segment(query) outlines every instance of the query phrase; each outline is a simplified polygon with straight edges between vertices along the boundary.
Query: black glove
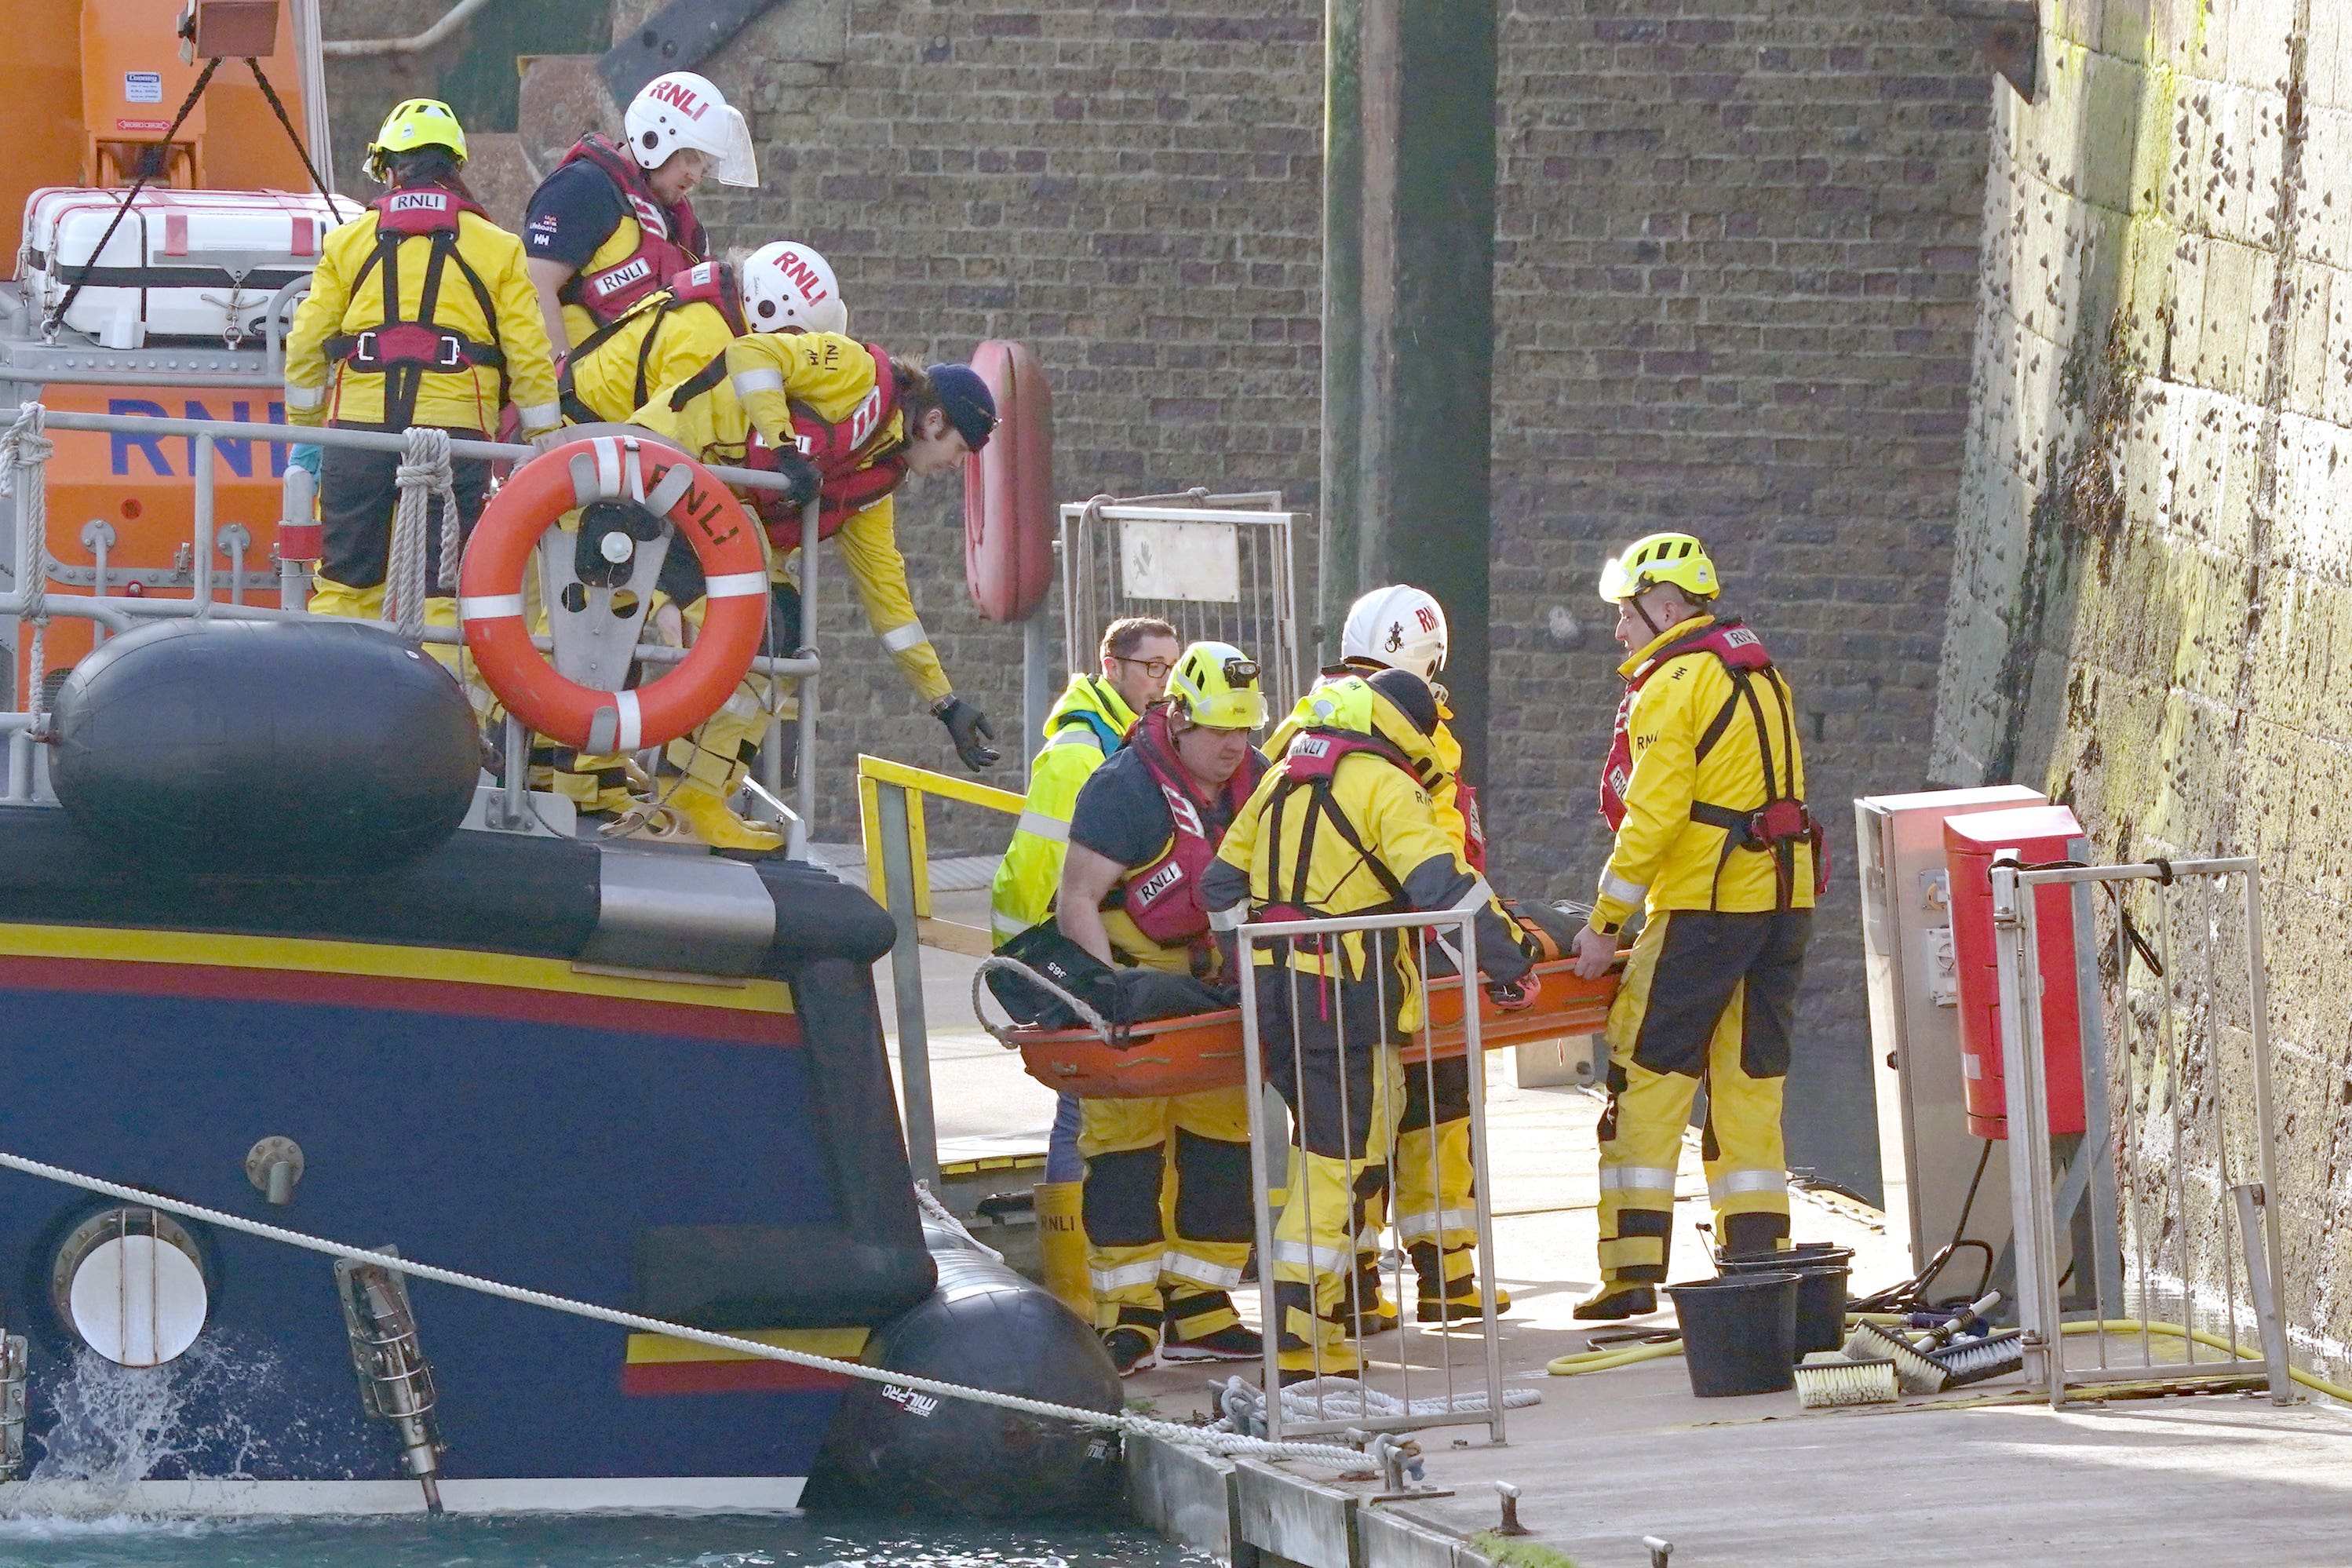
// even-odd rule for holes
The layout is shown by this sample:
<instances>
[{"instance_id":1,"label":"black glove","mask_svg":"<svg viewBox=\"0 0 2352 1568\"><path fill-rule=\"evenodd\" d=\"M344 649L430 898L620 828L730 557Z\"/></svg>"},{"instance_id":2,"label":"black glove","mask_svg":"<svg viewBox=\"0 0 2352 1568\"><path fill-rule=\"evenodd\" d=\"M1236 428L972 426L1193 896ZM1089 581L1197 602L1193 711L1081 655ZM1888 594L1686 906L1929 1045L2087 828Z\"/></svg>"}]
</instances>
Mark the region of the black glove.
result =
<instances>
[{"instance_id":1,"label":"black glove","mask_svg":"<svg viewBox=\"0 0 2352 1568\"><path fill-rule=\"evenodd\" d=\"M796 447L786 447L775 452L772 470L791 482L790 488L781 493L781 499L795 510L803 509L819 499L823 477L812 461Z\"/></svg>"},{"instance_id":2,"label":"black glove","mask_svg":"<svg viewBox=\"0 0 2352 1568\"><path fill-rule=\"evenodd\" d=\"M1001 752L985 742L993 738L993 731L982 712L972 705L952 695L932 710L948 730L961 761L975 773L1001 762Z\"/></svg>"}]
</instances>

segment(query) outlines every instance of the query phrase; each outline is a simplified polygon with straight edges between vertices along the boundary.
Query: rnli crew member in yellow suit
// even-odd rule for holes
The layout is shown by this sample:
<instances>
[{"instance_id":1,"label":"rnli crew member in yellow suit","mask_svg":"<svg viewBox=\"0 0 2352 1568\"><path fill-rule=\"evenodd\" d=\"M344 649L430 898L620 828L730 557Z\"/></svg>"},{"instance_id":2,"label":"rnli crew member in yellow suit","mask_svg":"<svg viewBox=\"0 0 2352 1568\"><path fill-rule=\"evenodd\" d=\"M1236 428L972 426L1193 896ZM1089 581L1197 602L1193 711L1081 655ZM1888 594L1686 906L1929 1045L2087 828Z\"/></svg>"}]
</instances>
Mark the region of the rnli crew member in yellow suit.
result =
<instances>
[{"instance_id":1,"label":"rnli crew member in yellow suit","mask_svg":"<svg viewBox=\"0 0 2352 1568\"><path fill-rule=\"evenodd\" d=\"M635 94L625 112L623 143L617 146L598 132L585 133L534 192L527 210L524 236L530 274L547 333L559 353L568 352L668 284L673 277L710 257L710 244L688 199L707 176L730 186L755 187L759 183L755 153L745 121L706 78L677 70L656 77Z\"/></svg>"},{"instance_id":2,"label":"rnli crew member in yellow suit","mask_svg":"<svg viewBox=\"0 0 2352 1568\"><path fill-rule=\"evenodd\" d=\"M1057 903L1060 933L1098 960L1205 979L1215 976L1218 956L1201 893L1223 834L1265 767L1250 737L1268 718L1257 665L1232 645L1200 641L1184 649L1170 677L1169 700L1148 708L1123 747L1097 768L1076 797ZM1254 1232L1247 1098L1236 1086L1168 1098L1082 1100L1079 1151L1086 1163L1082 1211L1098 1332L1122 1376L1153 1365L1155 1352L1171 1360L1250 1360L1263 1353L1260 1338L1241 1324L1229 1293L1242 1280Z\"/></svg>"},{"instance_id":3,"label":"rnli crew member in yellow suit","mask_svg":"<svg viewBox=\"0 0 2352 1568\"><path fill-rule=\"evenodd\" d=\"M1647 911L1608 1021L1610 1099L1600 1125L1600 1289L1574 1310L1580 1320L1613 1320L1651 1311L1666 1272L1680 1142L1698 1085L1709 1089L1703 1149L1718 1244L1727 1255L1773 1250L1786 1244L1790 1227L1781 1121L1798 992L1822 859L1822 830L1804 805L1803 765L1790 689L1752 629L1715 614L1719 578L1700 541L1685 533L1643 537L1603 567L1599 592L1619 609L1615 636L1630 655L1618 669L1627 685L1601 785L1602 812L1616 835L1588 926L1576 936L1576 973L1589 979L1604 973L1636 907Z\"/></svg>"},{"instance_id":4,"label":"rnli crew member in yellow suit","mask_svg":"<svg viewBox=\"0 0 2352 1568\"><path fill-rule=\"evenodd\" d=\"M1398 1233L1415 1266L1419 1287L1415 1321L1431 1324L1481 1316L1475 1285L1476 1231L1469 1129L1468 1062L1458 1056L1408 1071L1392 1166ZM1417 586L1393 584L1371 589L1353 602L1342 625L1340 665L1324 672L1328 679L1401 668L1423 678L1437 701L1437 721L1427 740L1441 773L1429 786L1433 815L1472 869L1485 873L1486 846L1475 791L1461 776L1462 748L1450 728L1452 711L1437 678L1448 657L1447 621L1439 601ZM1394 1327L1399 1310L1383 1295L1378 1259L1379 1233L1389 1194L1386 1181L1367 1197L1347 1316L1363 1315L1369 1332ZM1268 754L1283 755L1302 720L1296 712L1268 738ZM1497 1311L1508 1310L1508 1293L1497 1293Z\"/></svg>"},{"instance_id":5,"label":"rnli crew member in yellow suit","mask_svg":"<svg viewBox=\"0 0 2352 1568\"><path fill-rule=\"evenodd\" d=\"M894 492L909 478L947 472L984 446L997 421L992 394L966 364L914 365L840 334L767 330L754 318L751 333L733 340L722 355L685 381L656 392L632 420L714 464L772 468L799 480L790 494L755 493L771 557L772 604L771 646L787 655L801 645L797 563L804 502L821 502L820 537L835 542L871 627L948 733L962 761L976 773L1000 760L989 724L979 708L957 696L913 605L895 533ZM720 711L667 752L686 780L667 796L705 842L719 847L773 849L782 844L775 830L738 818L727 805L768 726L767 682L751 677ZM699 623L699 573L682 552L665 556L664 590L688 607L687 621ZM745 293L761 286L747 264Z\"/></svg>"},{"instance_id":6,"label":"rnli crew member in yellow suit","mask_svg":"<svg viewBox=\"0 0 2352 1568\"><path fill-rule=\"evenodd\" d=\"M739 266L717 260L698 263L577 344L562 367L557 384L566 422L577 426L625 422L659 388L672 386L710 364L757 321L763 331L845 331L848 317L832 270L823 256L806 246L779 241L757 249ZM534 747L534 784L563 794L583 810L617 818L634 806L626 761L619 757L585 757L541 742ZM674 605L661 612L670 641L683 637Z\"/></svg>"},{"instance_id":7,"label":"rnli crew member in yellow suit","mask_svg":"<svg viewBox=\"0 0 2352 1568\"><path fill-rule=\"evenodd\" d=\"M553 364L518 238L492 223L470 199L457 174L467 156L464 132L446 103L413 99L394 107L368 149L368 172L391 188L367 214L331 232L287 340L285 398L289 423L385 431L433 425L462 438L484 440L511 400L527 437L541 437L560 425ZM324 447L320 479L322 552L309 608L318 614L380 618L395 510L399 453ZM430 502L425 541L427 624L457 626L455 594L441 586L441 505ZM467 533L481 512L489 481L487 460L459 458L451 463L459 523Z\"/></svg>"},{"instance_id":8,"label":"rnli crew member in yellow suit","mask_svg":"<svg viewBox=\"0 0 2352 1568\"><path fill-rule=\"evenodd\" d=\"M1165 696L1169 677L1181 651L1175 627L1155 617L1126 617L1111 623L1100 638L1098 674L1075 674L1043 723L1044 744L1033 763L1024 810L991 885L992 933L998 948L1051 916L1069 840L1069 821L1080 789L1106 760L1119 750L1140 713Z\"/></svg>"},{"instance_id":9,"label":"rnli crew member in yellow suit","mask_svg":"<svg viewBox=\"0 0 2352 1568\"><path fill-rule=\"evenodd\" d=\"M1530 960L1518 930L1435 816L1427 786L1441 772L1430 741L1439 720L1435 697L1418 675L1395 669L1335 679L1308 693L1293 742L1236 817L1202 886L1213 925L1227 931L1247 921L1323 918L1420 910L1475 910L1480 966L1497 1002L1515 1008L1531 1001ZM1257 945L1254 979L1266 1075L1289 1102L1297 1135L1285 1205L1275 1226L1278 1366L1286 1383L1314 1375L1352 1375L1360 1366L1341 1302L1355 1267L1360 1195L1388 1158L1405 1088L1397 1047L1423 1026L1422 980L1410 942L1382 931Z\"/></svg>"}]
</instances>

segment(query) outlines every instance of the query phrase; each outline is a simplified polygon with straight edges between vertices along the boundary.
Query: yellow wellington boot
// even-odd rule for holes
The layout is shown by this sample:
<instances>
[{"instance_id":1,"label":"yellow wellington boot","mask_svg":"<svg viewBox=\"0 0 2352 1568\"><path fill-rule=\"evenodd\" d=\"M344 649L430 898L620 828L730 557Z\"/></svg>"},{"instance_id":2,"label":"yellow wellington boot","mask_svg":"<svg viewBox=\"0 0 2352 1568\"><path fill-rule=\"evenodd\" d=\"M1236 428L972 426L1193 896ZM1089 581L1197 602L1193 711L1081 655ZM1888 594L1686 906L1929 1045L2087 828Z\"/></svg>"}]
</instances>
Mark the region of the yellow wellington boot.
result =
<instances>
[{"instance_id":1,"label":"yellow wellington boot","mask_svg":"<svg viewBox=\"0 0 2352 1568\"><path fill-rule=\"evenodd\" d=\"M682 782L664 803L688 824L696 837L713 848L771 851L782 847L782 832L766 825L747 821L730 809L722 798L704 784L690 779Z\"/></svg>"}]
</instances>

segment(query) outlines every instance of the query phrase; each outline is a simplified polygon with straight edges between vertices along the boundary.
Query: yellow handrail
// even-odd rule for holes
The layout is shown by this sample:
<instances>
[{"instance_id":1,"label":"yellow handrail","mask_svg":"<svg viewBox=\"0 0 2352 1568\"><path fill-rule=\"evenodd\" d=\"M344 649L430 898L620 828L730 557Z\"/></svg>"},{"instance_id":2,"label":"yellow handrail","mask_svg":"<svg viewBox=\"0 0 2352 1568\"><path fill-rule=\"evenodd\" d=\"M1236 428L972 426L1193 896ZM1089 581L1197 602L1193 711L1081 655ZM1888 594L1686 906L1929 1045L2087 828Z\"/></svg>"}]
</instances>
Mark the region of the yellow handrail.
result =
<instances>
[{"instance_id":1,"label":"yellow handrail","mask_svg":"<svg viewBox=\"0 0 2352 1568\"><path fill-rule=\"evenodd\" d=\"M914 910L919 921L929 921L932 912L928 874L927 833L921 797L930 795L1018 817L1025 806L1024 795L972 780L908 765L863 752L857 758L858 793L862 836L870 895L887 906L887 899L879 830L879 791L884 785L902 789L908 795L907 816Z\"/></svg>"}]
</instances>

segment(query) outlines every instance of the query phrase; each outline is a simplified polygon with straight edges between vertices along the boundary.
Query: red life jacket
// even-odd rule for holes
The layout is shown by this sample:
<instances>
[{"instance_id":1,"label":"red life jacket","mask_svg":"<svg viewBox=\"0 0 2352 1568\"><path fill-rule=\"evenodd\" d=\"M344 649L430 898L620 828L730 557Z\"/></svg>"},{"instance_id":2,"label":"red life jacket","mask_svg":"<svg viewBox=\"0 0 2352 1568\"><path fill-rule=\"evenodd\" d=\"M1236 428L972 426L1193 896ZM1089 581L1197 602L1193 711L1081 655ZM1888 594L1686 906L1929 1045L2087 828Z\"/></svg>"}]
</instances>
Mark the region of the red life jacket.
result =
<instances>
[{"instance_id":1,"label":"red life jacket","mask_svg":"<svg viewBox=\"0 0 2352 1568\"><path fill-rule=\"evenodd\" d=\"M1160 789L1170 812L1171 829L1168 847L1153 860L1130 871L1119 885L1120 906L1143 935L1164 946L1187 945L1202 951L1210 947L1207 910L1201 899L1200 882L1215 855L1224 829L1212 826L1207 815L1214 805L1199 798L1177 757L1169 727L1172 707L1164 701L1151 706L1129 731L1128 742ZM1223 804L1227 824L1247 800L1265 768L1254 750L1224 787Z\"/></svg>"},{"instance_id":2,"label":"red life jacket","mask_svg":"<svg viewBox=\"0 0 2352 1568\"><path fill-rule=\"evenodd\" d=\"M1465 859L1475 870L1483 874L1487 864L1487 847L1476 789L1456 774L1456 805L1463 816L1465 826Z\"/></svg>"},{"instance_id":3,"label":"red life jacket","mask_svg":"<svg viewBox=\"0 0 2352 1568\"><path fill-rule=\"evenodd\" d=\"M391 191L375 201L377 244L352 283L351 296L356 299L371 272L382 272L382 321L373 328L329 336L322 347L327 358L354 373L386 376L383 428L403 429L412 423L418 389L424 374L460 374L471 368L494 368L499 372L499 405L507 403L506 359L498 341L498 315L490 289L456 246L463 213L485 216L478 205L442 185L425 185ZM447 267L453 262L470 288L492 338L486 342L442 326L435 319ZM398 255L404 241L420 237L431 242L415 320L403 318Z\"/></svg>"},{"instance_id":4,"label":"red life jacket","mask_svg":"<svg viewBox=\"0 0 2352 1568\"><path fill-rule=\"evenodd\" d=\"M581 159L592 163L611 179L631 209L639 230L638 245L631 253L607 267L577 272L559 293L560 300L583 308L599 325L608 324L685 270L700 262L709 250L709 238L688 201L666 206L654 194L642 169L630 155L596 132L584 134L562 161L566 164Z\"/></svg>"},{"instance_id":5,"label":"red life jacket","mask_svg":"<svg viewBox=\"0 0 2352 1568\"><path fill-rule=\"evenodd\" d=\"M1766 801L1749 811L1694 800L1689 808L1690 820L1724 829L1727 837L1716 879L1735 852L1745 849L1774 854L1779 875L1780 909L1790 908L1795 843L1810 842L1817 898L1827 889L1828 865L1825 830L1795 792L1796 742L1793 731L1792 700L1757 634L1734 618L1710 624L1665 645L1627 678L1600 785L1601 810L1612 833L1621 828L1627 815L1625 794L1634 764L1629 730L1632 708L1641 689L1668 660L1696 652L1715 657L1732 678L1735 690L1696 743L1696 755L1702 761L1745 705L1756 726ZM1751 682L1760 675L1777 686L1782 713L1781 763L1776 767L1773 743Z\"/></svg>"},{"instance_id":6,"label":"red life jacket","mask_svg":"<svg viewBox=\"0 0 2352 1568\"><path fill-rule=\"evenodd\" d=\"M789 405L797 445L822 478L819 538L831 538L850 518L894 492L904 481L907 471L904 439L890 434L891 420L900 408L897 378L887 352L878 344L866 344L877 368L876 384L866 399L843 420L829 423L799 401ZM781 507L777 517L763 516L772 544L788 552L801 544L802 521L798 511ZM755 433L746 466L765 468L773 464Z\"/></svg>"}]
</instances>

